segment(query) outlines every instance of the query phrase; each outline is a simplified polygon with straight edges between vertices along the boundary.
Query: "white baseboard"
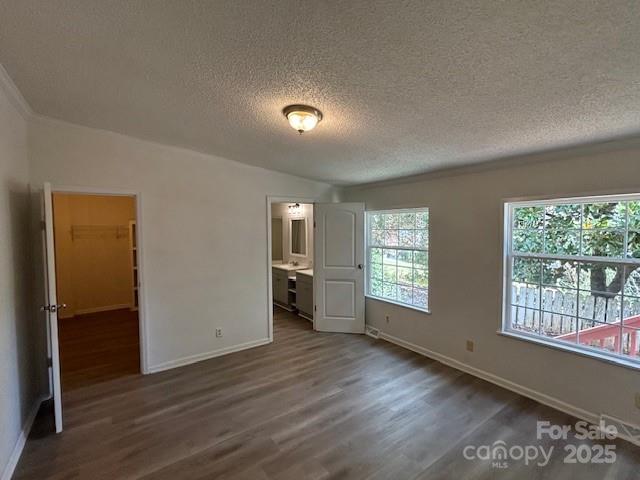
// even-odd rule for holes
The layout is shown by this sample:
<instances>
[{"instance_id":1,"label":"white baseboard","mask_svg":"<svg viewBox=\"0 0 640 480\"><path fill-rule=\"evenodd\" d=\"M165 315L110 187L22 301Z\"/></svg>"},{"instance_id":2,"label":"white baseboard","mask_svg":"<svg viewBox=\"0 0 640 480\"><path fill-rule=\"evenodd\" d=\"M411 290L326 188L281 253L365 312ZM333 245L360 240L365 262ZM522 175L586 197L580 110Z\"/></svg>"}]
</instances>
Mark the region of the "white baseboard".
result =
<instances>
[{"instance_id":1,"label":"white baseboard","mask_svg":"<svg viewBox=\"0 0 640 480\"><path fill-rule=\"evenodd\" d=\"M35 402L25 422L9 459L2 473L1 480L10 480L14 473L16 467L19 461L36 416L42 403L50 397L46 395L39 397Z\"/></svg>"},{"instance_id":2,"label":"white baseboard","mask_svg":"<svg viewBox=\"0 0 640 480\"><path fill-rule=\"evenodd\" d=\"M514 392L548 406L593 424L597 424L599 420L600 415L588 411L553 397L521 385L490 373L471 366L457 360L388 334L381 331L379 338L440 362L444 364L467 373Z\"/></svg>"},{"instance_id":3,"label":"white baseboard","mask_svg":"<svg viewBox=\"0 0 640 480\"><path fill-rule=\"evenodd\" d=\"M212 351L181 358L149 367L148 369L148 373L155 373L183 366L195 363L201 361L236 352L272 343L272 340L268 338L252 341Z\"/></svg>"},{"instance_id":4,"label":"white baseboard","mask_svg":"<svg viewBox=\"0 0 640 480\"><path fill-rule=\"evenodd\" d=\"M109 311L125 309L131 309L131 303L127 303L125 304L120 304L112 305L75 310L72 316L89 314L93 313L97 313Z\"/></svg>"}]
</instances>

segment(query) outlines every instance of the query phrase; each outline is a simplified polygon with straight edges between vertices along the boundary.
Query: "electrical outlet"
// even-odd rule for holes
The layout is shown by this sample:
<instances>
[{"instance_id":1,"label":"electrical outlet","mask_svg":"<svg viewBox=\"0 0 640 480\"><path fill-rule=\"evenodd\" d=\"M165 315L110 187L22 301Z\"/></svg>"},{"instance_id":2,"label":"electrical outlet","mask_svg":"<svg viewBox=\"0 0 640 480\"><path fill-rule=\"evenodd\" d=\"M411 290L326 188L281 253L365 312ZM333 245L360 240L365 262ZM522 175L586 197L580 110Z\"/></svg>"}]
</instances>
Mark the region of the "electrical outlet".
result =
<instances>
[{"instance_id":1,"label":"electrical outlet","mask_svg":"<svg viewBox=\"0 0 640 480\"><path fill-rule=\"evenodd\" d=\"M466 350L470 352L473 352L474 350L474 342L471 340L467 340L466 343Z\"/></svg>"},{"instance_id":2,"label":"electrical outlet","mask_svg":"<svg viewBox=\"0 0 640 480\"><path fill-rule=\"evenodd\" d=\"M637 392L635 396L635 404L638 409L640 409L640 392Z\"/></svg>"},{"instance_id":3,"label":"electrical outlet","mask_svg":"<svg viewBox=\"0 0 640 480\"><path fill-rule=\"evenodd\" d=\"M217 328L216 327L215 332L216 337L222 337L223 335L222 330L221 328Z\"/></svg>"}]
</instances>

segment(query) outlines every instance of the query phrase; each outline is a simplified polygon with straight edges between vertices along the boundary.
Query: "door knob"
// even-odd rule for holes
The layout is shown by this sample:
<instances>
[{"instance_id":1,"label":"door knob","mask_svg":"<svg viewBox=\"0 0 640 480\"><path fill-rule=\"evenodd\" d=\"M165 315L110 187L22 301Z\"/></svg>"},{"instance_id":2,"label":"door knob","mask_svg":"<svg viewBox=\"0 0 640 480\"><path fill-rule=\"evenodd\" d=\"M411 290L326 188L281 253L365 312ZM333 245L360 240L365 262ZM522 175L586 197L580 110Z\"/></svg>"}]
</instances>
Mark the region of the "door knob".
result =
<instances>
[{"instance_id":1,"label":"door knob","mask_svg":"<svg viewBox=\"0 0 640 480\"><path fill-rule=\"evenodd\" d=\"M358 269L362 270L363 268L363 264L358 264L357 267Z\"/></svg>"}]
</instances>

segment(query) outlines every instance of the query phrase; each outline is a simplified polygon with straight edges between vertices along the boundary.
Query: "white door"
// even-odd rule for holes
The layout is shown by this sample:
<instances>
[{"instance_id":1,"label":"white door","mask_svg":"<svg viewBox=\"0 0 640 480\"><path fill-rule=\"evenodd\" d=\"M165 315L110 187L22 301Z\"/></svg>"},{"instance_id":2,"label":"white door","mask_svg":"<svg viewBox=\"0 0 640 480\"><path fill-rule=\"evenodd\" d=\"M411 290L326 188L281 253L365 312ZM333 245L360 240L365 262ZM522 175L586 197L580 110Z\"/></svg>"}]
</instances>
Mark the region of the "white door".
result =
<instances>
[{"instance_id":1,"label":"white door","mask_svg":"<svg viewBox=\"0 0 640 480\"><path fill-rule=\"evenodd\" d=\"M315 204L314 210L315 224L314 292L315 298L315 330L328 332L364 333L365 324L364 311L364 203L334 203L332 204Z\"/></svg>"},{"instance_id":2,"label":"white door","mask_svg":"<svg viewBox=\"0 0 640 480\"><path fill-rule=\"evenodd\" d=\"M57 434L62 431L62 407L60 373L58 334L58 310L63 307L57 304L55 255L54 242L53 210L51 186L45 182L44 189L44 240L45 268L44 277L45 281L46 303L42 308L48 317L49 326L48 330L49 336L50 371L52 391L54 404L55 425Z\"/></svg>"}]
</instances>

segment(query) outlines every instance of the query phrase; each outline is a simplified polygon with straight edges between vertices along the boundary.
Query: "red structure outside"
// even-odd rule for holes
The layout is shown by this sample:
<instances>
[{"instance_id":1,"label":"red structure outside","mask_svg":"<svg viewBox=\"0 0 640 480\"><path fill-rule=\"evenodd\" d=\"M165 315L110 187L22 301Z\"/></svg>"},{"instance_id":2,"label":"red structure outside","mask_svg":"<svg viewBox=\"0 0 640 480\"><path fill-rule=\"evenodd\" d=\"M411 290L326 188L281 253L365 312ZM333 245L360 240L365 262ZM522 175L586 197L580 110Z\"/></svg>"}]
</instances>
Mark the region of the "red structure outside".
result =
<instances>
[{"instance_id":1,"label":"red structure outside","mask_svg":"<svg viewBox=\"0 0 640 480\"><path fill-rule=\"evenodd\" d=\"M621 333L620 322L615 322L608 324L599 325L589 328L582 329L577 333L572 333L561 335L554 338L575 343L578 338L580 344L610 350L616 352L620 352L621 336L630 336L623 346L623 353L633 356L640 356L639 348L640 344L640 316L634 316L623 320L623 331Z\"/></svg>"}]
</instances>

